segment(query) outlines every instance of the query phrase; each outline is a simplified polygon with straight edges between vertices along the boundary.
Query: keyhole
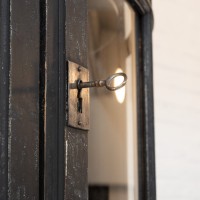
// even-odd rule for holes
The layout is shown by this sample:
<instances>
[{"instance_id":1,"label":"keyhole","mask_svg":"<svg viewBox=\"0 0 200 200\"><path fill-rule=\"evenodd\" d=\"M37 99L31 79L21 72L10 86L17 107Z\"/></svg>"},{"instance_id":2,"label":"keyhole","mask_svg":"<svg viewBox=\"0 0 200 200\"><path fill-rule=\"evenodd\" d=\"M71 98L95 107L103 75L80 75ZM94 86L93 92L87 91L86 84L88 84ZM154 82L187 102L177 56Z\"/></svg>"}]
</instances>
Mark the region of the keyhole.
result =
<instances>
[{"instance_id":1,"label":"keyhole","mask_svg":"<svg viewBox=\"0 0 200 200\"><path fill-rule=\"evenodd\" d=\"M81 96L81 90L83 89L79 88L78 87L78 92L77 96L78 100L77 105L77 111L80 113L82 113L82 102L83 100ZM80 80L79 79L77 84L79 85L82 81Z\"/></svg>"},{"instance_id":2,"label":"keyhole","mask_svg":"<svg viewBox=\"0 0 200 200\"><path fill-rule=\"evenodd\" d=\"M82 97L81 97L79 98L78 99L77 106L79 114L80 113L82 113Z\"/></svg>"}]
</instances>

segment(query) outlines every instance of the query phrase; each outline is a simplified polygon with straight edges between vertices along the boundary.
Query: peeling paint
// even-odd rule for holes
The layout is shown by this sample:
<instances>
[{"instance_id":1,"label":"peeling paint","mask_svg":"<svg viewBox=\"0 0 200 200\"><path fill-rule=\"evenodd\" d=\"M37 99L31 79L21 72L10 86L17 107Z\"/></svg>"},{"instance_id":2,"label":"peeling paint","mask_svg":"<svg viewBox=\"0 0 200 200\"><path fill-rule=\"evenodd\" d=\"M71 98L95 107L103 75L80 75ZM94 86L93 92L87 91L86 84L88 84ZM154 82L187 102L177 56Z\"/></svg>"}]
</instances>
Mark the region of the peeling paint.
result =
<instances>
[{"instance_id":1,"label":"peeling paint","mask_svg":"<svg viewBox=\"0 0 200 200\"><path fill-rule=\"evenodd\" d=\"M68 162L67 164L68 156L68 142L66 139L65 144L65 176L67 176L67 166Z\"/></svg>"},{"instance_id":2,"label":"peeling paint","mask_svg":"<svg viewBox=\"0 0 200 200\"><path fill-rule=\"evenodd\" d=\"M8 199L18 199L16 200L34 199L39 196L38 186L39 182L39 176L38 172L39 168L39 141L38 137L39 133L39 110L38 106L39 96L38 82L39 76L39 43L39 33L40 35L39 26L39 3L36 1L26 0L26 2L21 1L19 9L19 3L12 0L10 2L10 62L9 85L9 107L8 130ZM35 13L34 19L29 15ZM21 89L21 92L15 89L17 88Z\"/></svg>"}]
</instances>

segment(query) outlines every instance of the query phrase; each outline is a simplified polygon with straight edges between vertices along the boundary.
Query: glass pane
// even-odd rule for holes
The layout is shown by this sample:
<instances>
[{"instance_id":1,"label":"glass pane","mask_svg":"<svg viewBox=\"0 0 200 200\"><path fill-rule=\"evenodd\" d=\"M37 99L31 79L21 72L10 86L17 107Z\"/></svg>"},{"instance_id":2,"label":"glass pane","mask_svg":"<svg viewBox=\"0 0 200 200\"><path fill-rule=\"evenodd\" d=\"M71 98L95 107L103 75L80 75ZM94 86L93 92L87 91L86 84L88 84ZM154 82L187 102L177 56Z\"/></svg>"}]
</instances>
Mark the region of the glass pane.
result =
<instances>
[{"instance_id":1,"label":"glass pane","mask_svg":"<svg viewBox=\"0 0 200 200\"><path fill-rule=\"evenodd\" d=\"M89 0L89 11L88 15L89 27L89 55L88 60L90 71L90 80L99 80L107 78L110 75L119 72L125 72L128 77L128 81L125 87L112 93L105 88L94 88L90 90L91 102L91 126L89 134L89 172L90 200L96 199L123 200L133 200L137 199L137 178L136 135L136 83L135 26L135 13L126 1L118 0Z\"/></svg>"}]
</instances>

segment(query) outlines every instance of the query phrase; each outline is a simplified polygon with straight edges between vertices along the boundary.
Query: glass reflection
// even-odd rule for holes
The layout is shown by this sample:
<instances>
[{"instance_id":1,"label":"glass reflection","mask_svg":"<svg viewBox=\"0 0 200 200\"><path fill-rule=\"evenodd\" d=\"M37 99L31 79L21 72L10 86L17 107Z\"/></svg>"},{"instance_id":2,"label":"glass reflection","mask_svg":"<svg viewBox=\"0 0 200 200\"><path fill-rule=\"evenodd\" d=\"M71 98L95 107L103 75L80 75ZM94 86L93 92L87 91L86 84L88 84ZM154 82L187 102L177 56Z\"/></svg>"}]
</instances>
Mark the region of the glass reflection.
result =
<instances>
[{"instance_id":1,"label":"glass reflection","mask_svg":"<svg viewBox=\"0 0 200 200\"><path fill-rule=\"evenodd\" d=\"M117 72L125 72L128 77L127 86L115 92L106 91L106 88L90 89L91 99L91 127L89 135L89 170L90 200L104 199L115 200L133 200L137 199L137 177L136 137L136 101L135 46L135 14L126 1L118 0L89 0L89 56L90 80L99 80ZM114 84L118 85L121 79L115 80Z\"/></svg>"},{"instance_id":2,"label":"glass reflection","mask_svg":"<svg viewBox=\"0 0 200 200\"><path fill-rule=\"evenodd\" d=\"M119 103L123 103L125 98L125 87L123 87L115 91L116 98ZM115 87L119 85L123 82L123 78L124 77L120 76L114 79L114 85ZM123 72L121 68L117 68L117 71L116 69L115 73L119 73Z\"/></svg>"}]
</instances>

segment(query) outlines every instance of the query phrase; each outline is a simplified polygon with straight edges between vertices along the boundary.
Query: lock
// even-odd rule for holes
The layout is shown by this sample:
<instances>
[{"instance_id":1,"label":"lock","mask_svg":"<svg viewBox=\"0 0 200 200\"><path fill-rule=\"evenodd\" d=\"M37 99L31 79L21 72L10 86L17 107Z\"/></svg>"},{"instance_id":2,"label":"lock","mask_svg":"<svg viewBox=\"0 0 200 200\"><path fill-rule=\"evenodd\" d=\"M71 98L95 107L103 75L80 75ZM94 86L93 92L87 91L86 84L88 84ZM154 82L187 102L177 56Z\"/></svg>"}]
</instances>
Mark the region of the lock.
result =
<instances>
[{"instance_id":1,"label":"lock","mask_svg":"<svg viewBox=\"0 0 200 200\"><path fill-rule=\"evenodd\" d=\"M103 87L105 86L108 90L113 91L119 89L125 85L127 81L127 75L124 73L117 73L110 76L105 80L91 81L89 81L89 71L85 68L73 62L69 61L68 62L68 116L68 125L77 128L87 130L89 130L89 88L94 87ZM122 76L123 80L118 86L114 86L112 83L114 79L118 77L118 76Z\"/></svg>"},{"instance_id":2,"label":"lock","mask_svg":"<svg viewBox=\"0 0 200 200\"><path fill-rule=\"evenodd\" d=\"M89 104L89 90L88 88L84 89L80 88L81 89L76 88L78 87L72 88L78 84L76 83L80 80L84 82L88 82L89 80L89 71L85 68L81 66L76 63L69 61L67 61L68 69L68 107L67 105L68 111L67 118L68 126L85 130L89 130L89 119L90 115Z\"/></svg>"}]
</instances>

